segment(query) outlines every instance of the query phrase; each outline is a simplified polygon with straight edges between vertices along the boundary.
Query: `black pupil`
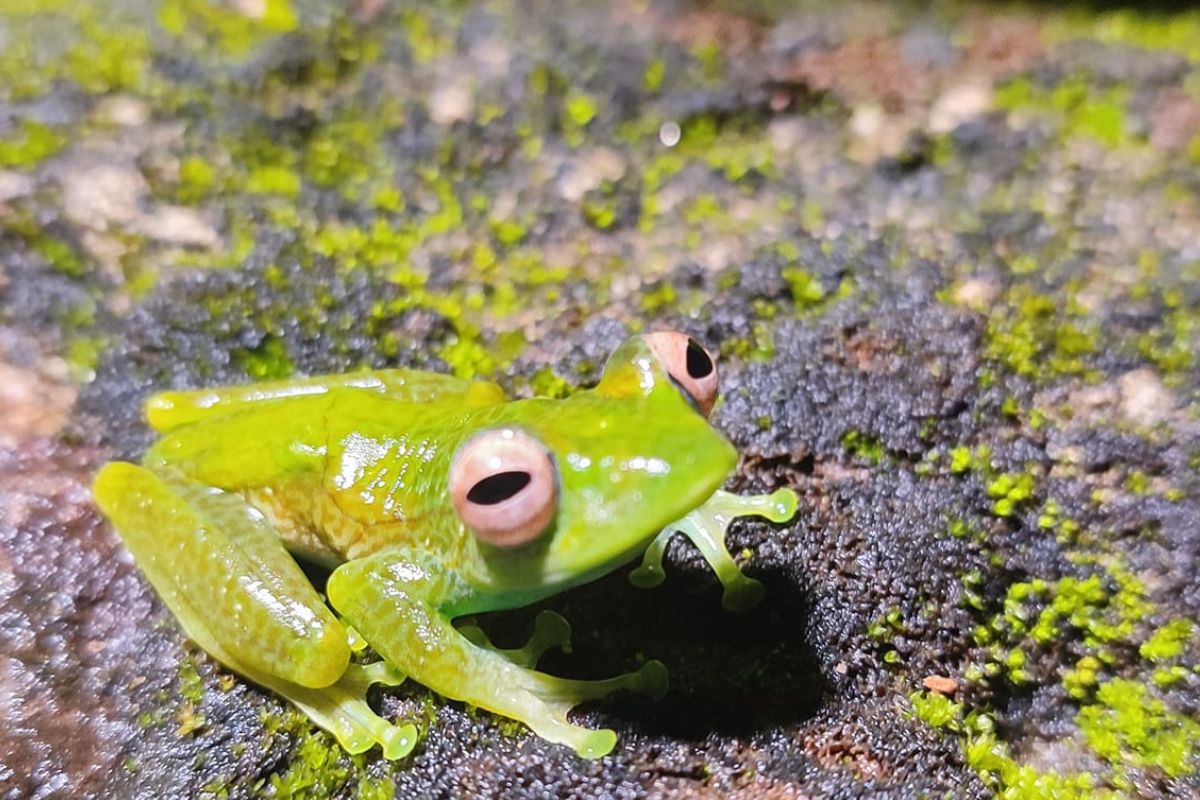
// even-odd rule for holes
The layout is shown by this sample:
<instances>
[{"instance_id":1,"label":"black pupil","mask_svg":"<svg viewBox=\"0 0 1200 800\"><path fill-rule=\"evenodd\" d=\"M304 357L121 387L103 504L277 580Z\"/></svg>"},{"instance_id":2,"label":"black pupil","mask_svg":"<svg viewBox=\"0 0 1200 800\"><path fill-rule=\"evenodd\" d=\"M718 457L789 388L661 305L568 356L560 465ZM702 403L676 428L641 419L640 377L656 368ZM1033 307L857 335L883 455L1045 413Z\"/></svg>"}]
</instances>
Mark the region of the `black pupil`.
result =
<instances>
[{"instance_id":1,"label":"black pupil","mask_svg":"<svg viewBox=\"0 0 1200 800\"><path fill-rule=\"evenodd\" d=\"M467 499L471 502L478 505L495 505L511 498L524 489L532 480L530 473L525 471L506 471L485 478L476 483L468 492Z\"/></svg>"},{"instance_id":2,"label":"black pupil","mask_svg":"<svg viewBox=\"0 0 1200 800\"><path fill-rule=\"evenodd\" d=\"M686 354L686 364L688 375L694 379L702 379L713 373L714 365L712 360L704 349L694 340L689 339Z\"/></svg>"}]
</instances>

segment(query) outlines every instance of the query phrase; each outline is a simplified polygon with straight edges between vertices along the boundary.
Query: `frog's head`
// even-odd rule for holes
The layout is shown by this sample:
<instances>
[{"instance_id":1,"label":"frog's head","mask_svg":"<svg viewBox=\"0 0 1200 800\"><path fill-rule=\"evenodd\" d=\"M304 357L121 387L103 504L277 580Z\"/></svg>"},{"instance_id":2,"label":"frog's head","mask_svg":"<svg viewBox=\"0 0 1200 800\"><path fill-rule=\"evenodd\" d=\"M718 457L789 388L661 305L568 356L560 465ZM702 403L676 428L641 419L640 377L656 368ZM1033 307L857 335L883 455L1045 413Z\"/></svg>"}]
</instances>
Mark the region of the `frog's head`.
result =
<instances>
[{"instance_id":1,"label":"frog's head","mask_svg":"<svg viewBox=\"0 0 1200 800\"><path fill-rule=\"evenodd\" d=\"M706 421L717 396L717 370L710 353L684 334L664 332L632 337L612 354L596 387L561 400L538 399L505 405L498 420L462 444L451 465L450 494L457 515L475 537L491 590L535 593L587 581L635 557L663 527L705 502L736 465L737 451Z\"/></svg>"}]
</instances>

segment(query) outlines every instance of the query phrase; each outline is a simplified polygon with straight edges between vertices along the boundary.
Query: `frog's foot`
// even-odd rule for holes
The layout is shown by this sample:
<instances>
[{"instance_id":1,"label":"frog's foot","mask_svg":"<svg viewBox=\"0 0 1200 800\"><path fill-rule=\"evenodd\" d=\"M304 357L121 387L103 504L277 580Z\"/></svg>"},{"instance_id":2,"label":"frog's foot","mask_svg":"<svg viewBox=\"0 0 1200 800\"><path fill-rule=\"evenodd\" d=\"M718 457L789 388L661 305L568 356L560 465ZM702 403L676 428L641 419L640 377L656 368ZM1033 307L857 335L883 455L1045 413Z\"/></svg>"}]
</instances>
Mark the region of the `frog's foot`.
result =
<instances>
[{"instance_id":1,"label":"frog's foot","mask_svg":"<svg viewBox=\"0 0 1200 800\"><path fill-rule=\"evenodd\" d=\"M647 588L659 585L665 578L662 562L668 542L675 533L682 533L698 547L702 555L714 570L723 587L722 606L731 611L745 611L761 602L763 591L761 583L744 575L728 551L724 537L733 519L746 516L759 516L774 522L787 522L795 513L799 499L793 490L784 487L768 495L740 496L719 490L704 504L662 530L645 551L642 564L630 574L630 581L638 587Z\"/></svg>"},{"instance_id":2,"label":"frog's foot","mask_svg":"<svg viewBox=\"0 0 1200 800\"><path fill-rule=\"evenodd\" d=\"M378 743L386 759L402 759L413 750L418 739L417 729L410 723L395 725L376 714L365 701L370 685L396 686L406 678L402 673L382 661L365 665L350 664L341 678L331 686L321 689L302 687L267 677L250 676L290 701L299 708L317 725L333 734L346 751L353 754L365 752Z\"/></svg>"},{"instance_id":3,"label":"frog's foot","mask_svg":"<svg viewBox=\"0 0 1200 800\"><path fill-rule=\"evenodd\" d=\"M565 618L554 612L546 610L539 613L534 622L534 631L525 645L514 649L497 648L478 625L470 624L459 627L459 632L475 645L502 655L515 665L530 668L534 667L543 654L552 648L559 647L568 652L571 633L570 624Z\"/></svg>"},{"instance_id":4,"label":"frog's foot","mask_svg":"<svg viewBox=\"0 0 1200 800\"><path fill-rule=\"evenodd\" d=\"M570 746L583 758L599 758L611 752L617 740L615 732L609 729L594 730L570 723L567 716L572 708L585 701L600 699L620 690L632 691L657 700L666 694L669 682L667 670L660 661L652 660L643 664L638 670L602 680L585 681L561 678L530 670L522 670L516 685L520 690L514 694L512 705L502 712L521 720L541 737Z\"/></svg>"}]
</instances>

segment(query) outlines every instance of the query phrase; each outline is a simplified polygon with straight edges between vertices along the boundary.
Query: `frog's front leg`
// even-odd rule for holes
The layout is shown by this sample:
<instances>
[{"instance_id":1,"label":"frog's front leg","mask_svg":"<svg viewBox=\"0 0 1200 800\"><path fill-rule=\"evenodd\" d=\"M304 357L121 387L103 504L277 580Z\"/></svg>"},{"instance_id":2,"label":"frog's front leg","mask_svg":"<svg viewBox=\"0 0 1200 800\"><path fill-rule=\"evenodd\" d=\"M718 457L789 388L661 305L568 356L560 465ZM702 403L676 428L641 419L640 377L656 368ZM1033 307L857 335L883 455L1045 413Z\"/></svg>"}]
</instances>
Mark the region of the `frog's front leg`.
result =
<instances>
[{"instance_id":1,"label":"frog's front leg","mask_svg":"<svg viewBox=\"0 0 1200 800\"><path fill-rule=\"evenodd\" d=\"M446 697L468 703L521 721L546 740L568 745L585 758L601 757L611 751L617 739L613 730L590 730L567 721L569 709L586 700L601 698L622 688L656 696L666 693L667 674L661 662L649 661L637 671L606 680L586 681L562 679L520 666L495 649L479 646L456 629L441 609L462 598L467 589L437 560L412 551L392 550L341 565L333 572L326 586L331 603L384 658L420 683Z\"/></svg>"},{"instance_id":2,"label":"frog's front leg","mask_svg":"<svg viewBox=\"0 0 1200 800\"><path fill-rule=\"evenodd\" d=\"M793 490L784 488L767 495L741 496L719 490L704 504L662 530L645 551L642 564L630 574L630 581L641 589L659 585L665 578L662 561L667 546L674 533L682 533L696 545L717 576L723 587L722 606L731 611L744 611L758 604L763 595L762 584L744 575L728 551L725 541L726 532L734 518L746 516L759 516L774 522L786 522L794 516L799 501Z\"/></svg>"},{"instance_id":3,"label":"frog's front leg","mask_svg":"<svg viewBox=\"0 0 1200 800\"><path fill-rule=\"evenodd\" d=\"M569 648L571 632L570 623L562 616L553 611L543 610L535 619L534 630L526 644L519 648L509 649L496 647L479 625L469 624L458 627L459 632L474 644L502 655L514 664L523 667L534 667L543 654L553 647Z\"/></svg>"},{"instance_id":4,"label":"frog's front leg","mask_svg":"<svg viewBox=\"0 0 1200 800\"><path fill-rule=\"evenodd\" d=\"M378 742L387 758L400 758L415 746L416 732L413 725L394 726L374 713L364 700L371 683L395 684L404 676L383 664L351 664L348 634L321 599L260 513L250 508L239 495L205 486L162 464L150 469L117 461L101 470L94 483L94 495L146 576L194 642L232 670L290 700L320 726L333 733L350 753L363 752Z\"/></svg>"}]
</instances>

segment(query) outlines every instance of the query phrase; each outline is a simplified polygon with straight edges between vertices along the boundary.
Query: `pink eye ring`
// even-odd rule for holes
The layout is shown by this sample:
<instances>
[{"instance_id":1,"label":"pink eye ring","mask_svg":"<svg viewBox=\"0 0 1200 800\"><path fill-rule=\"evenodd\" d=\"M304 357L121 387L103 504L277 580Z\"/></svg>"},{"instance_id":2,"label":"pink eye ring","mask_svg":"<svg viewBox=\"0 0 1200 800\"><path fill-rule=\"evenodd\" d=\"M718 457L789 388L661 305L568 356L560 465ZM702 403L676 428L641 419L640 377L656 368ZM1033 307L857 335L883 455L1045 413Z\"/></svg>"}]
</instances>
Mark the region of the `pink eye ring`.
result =
<instances>
[{"instance_id":1,"label":"pink eye ring","mask_svg":"<svg viewBox=\"0 0 1200 800\"><path fill-rule=\"evenodd\" d=\"M554 466L544 445L528 434L513 428L499 428L479 433L459 448L451 463L449 486L452 504L460 519L479 540L496 547L511 548L527 544L540 536L555 518L558 492Z\"/></svg>"},{"instance_id":2,"label":"pink eye ring","mask_svg":"<svg viewBox=\"0 0 1200 800\"><path fill-rule=\"evenodd\" d=\"M693 338L679 332L663 331L647 334L642 337L668 374L705 418L709 416L719 395L719 379L715 361L711 354Z\"/></svg>"}]
</instances>

